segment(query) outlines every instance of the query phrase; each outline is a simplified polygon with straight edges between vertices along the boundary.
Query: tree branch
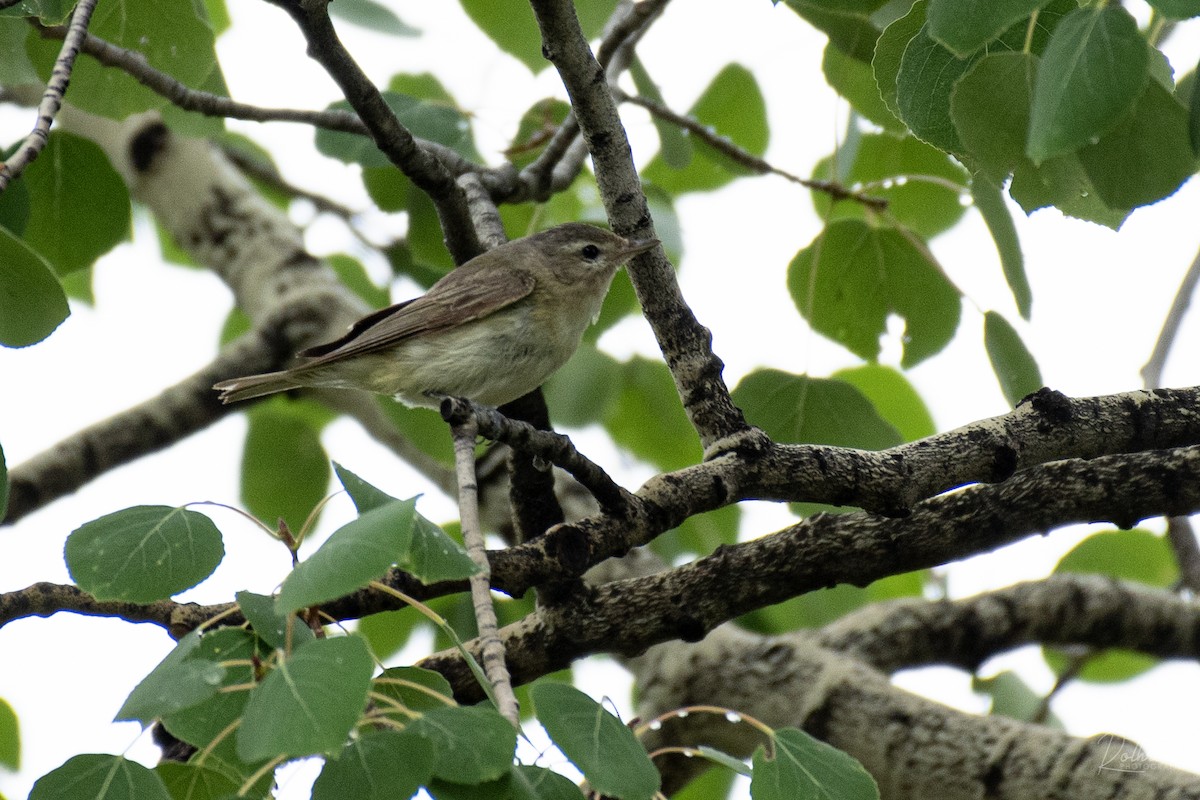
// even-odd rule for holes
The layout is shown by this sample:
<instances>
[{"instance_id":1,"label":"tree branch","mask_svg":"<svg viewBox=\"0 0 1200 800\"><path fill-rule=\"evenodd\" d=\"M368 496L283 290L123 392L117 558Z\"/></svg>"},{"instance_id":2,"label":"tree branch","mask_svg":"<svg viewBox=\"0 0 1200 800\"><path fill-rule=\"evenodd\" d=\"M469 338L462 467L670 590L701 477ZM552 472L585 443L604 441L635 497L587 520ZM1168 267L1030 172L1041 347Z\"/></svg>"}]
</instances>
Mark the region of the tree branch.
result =
<instances>
[{"instance_id":1,"label":"tree branch","mask_svg":"<svg viewBox=\"0 0 1200 800\"><path fill-rule=\"evenodd\" d=\"M1023 583L960 600L933 601L906 599L873 605L848 614L811 635L820 646L848 655L885 673L932 664L951 664L973 672L991 656L1028 644L1081 645L1091 648L1123 648L1162 658L1200 659L1200 608L1172 592L1096 575L1055 574L1041 580Z\"/></svg>"},{"instance_id":2,"label":"tree branch","mask_svg":"<svg viewBox=\"0 0 1200 800\"><path fill-rule=\"evenodd\" d=\"M840 583L863 586L885 576L938 565L991 550L1025 537L1076 522L1118 519L1127 524L1146 517L1200 510L1200 446L1169 450L1060 461L1023 471L1002 484L974 486L920 503L907 518L896 519L861 513L813 516L775 534L717 549L713 554L667 572L607 584L538 611L501 631L514 680L522 683L564 667L576 658L596 652L617 652L631 657L658 643L675 639L694 642L727 620L806 592ZM505 570L517 567L526 572L527 551L546 541L556 548L585 545L558 537L558 529L533 542L504 551L509 557L493 559L493 585L511 593ZM477 699L472 679L456 652L445 651L427 658L422 664L444 673L467 700ZM568 551L559 555L569 568L581 554Z\"/></svg>"},{"instance_id":3,"label":"tree branch","mask_svg":"<svg viewBox=\"0 0 1200 800\"><path fill-rule=\"evenodd\" d=\"M602 200L614 231L633 238L655 237L654 224L632 160L631 150L602 68L591 53L569 0L531 0L542 36L544 52L559 72L592 157ZM689 416L705 448L721 440L748 430L741 412L733 404L721 375L724 365L711 349L711 333L699 324L681 296L675 274L660 247L631 261L627 268L646 317L650 323Z\"/></svg>"},{"instance_id":4,"label":"tree branch","mask_svg":"<svg viewBox=\"0 0 1200 800\"><path fill-rule=\"evenodd\" d=\"M9 472L10 492L7 514L2 524L12 524L28 514L76 490L111 469L167 447L222 418L232 410L218 401L211 387L217 380L239 372L257 372L272 369L281 361L279 342L253 332L229 345L209 365L156 396L103 421L87 427L14 468Z\"/></svg>"}]
</instances>

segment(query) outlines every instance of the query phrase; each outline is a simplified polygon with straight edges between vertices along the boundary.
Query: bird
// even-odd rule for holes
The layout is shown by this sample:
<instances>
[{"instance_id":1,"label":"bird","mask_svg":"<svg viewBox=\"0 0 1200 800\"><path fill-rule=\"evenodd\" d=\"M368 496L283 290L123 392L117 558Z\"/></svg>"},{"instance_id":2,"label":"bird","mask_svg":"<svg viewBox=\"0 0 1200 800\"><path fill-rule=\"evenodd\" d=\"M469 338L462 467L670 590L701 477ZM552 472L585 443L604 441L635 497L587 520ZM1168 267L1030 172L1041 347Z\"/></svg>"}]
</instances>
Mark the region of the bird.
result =
<instances>
[{"instance_id":1,"label":"bird","mask_svg":"<svg viewBox=\"0 0 1200 800\"><path fill-rule=\"evenodd\" d=\"M284 370L223 380L214 386L225 404L300 388L353 388L390 396L409 406L436 408L445 396L462 397L496 408L536 389L573 355L587 327L596 320L615 273L626 261L661 244L656 238L628 239L598 226L572 222L501 244L464 263L434 283L424 295L374 312L353 323L342 338L300 351L298 364Z\"/></svg>"}]
</instances>

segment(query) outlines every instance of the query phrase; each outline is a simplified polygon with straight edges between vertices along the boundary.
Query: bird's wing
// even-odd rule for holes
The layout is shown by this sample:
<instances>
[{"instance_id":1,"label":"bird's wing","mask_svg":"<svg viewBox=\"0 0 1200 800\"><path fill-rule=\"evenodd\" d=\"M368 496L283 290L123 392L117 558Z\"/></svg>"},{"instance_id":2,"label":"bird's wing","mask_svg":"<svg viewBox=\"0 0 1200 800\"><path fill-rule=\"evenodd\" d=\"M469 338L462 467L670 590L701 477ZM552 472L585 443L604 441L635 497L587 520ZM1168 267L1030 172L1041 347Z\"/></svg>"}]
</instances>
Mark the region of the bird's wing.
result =
<instances>
[{"instance_id":1,"label":"bird's wing","mask_svg":"<svg viewBox=\"0 0 1200 800\"><path fill-rule=\"evenodd\" d=\"M342 360L349 357L385 350L412 336L448 329L487 316L528 296L535 286L535 277L523 270L473 270L460 267L437 283L425 295L375 312L356 322L344 336L334 341L302 351L299 355L323 363Z\"/></svg>"}]
</instances>

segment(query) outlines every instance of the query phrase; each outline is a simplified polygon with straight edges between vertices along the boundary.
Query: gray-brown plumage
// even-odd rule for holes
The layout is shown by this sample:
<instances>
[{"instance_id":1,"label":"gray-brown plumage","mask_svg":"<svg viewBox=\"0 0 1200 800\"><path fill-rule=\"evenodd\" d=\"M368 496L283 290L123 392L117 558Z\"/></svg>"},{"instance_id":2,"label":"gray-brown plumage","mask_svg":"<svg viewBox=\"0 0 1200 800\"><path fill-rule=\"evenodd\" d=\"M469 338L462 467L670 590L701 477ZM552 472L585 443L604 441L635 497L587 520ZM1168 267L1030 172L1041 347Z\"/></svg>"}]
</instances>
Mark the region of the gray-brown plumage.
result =
<instances>
[{"instance_id":1,"label":"gray-brown plumage","mask_svg":"<svg viewBox=\"0 0 1200 800\"><path fill-rule=\"evenodd\" d=\"M632 241L588 224L569 223L496 247L450 272L419 297L373 313L356 322L342 338L301 352L302 362L287 370L232 379L214 385L226 403L302 387L357 388L393 396L410 405L436 406L442 396L466 397L496 407L532 391L572 356L587 326L595 319L615 272L624 262L658 244L657 240Z\"/></svg>"}]
</instances>

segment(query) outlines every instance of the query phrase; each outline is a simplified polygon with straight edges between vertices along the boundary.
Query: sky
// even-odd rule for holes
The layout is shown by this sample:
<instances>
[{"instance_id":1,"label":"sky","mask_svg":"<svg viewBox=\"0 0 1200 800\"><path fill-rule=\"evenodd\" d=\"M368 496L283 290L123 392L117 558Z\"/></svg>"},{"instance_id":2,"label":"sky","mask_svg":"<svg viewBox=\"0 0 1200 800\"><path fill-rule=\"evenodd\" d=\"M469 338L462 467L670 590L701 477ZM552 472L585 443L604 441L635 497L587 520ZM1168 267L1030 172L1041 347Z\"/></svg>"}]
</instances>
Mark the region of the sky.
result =
<instances>
[{"instance_id":1,"label":"sky","mask_svg":"<svg viewBox=\"0 0 1200 800\"><path fill-rule=\"evenodd\" d=\"M909 373L942 431L1008 410L982 352L982 312L994 308L1016 323L1049 385L1073 397L1133 390L1187 265L1195 255L1194 214L1200 195L1193 180L1170 200L1136 212L1119 233L1043 211L1017 221L1035 301L1032 323L1019 321L985 228L974 211L955 230L933 241L934 252L966 297L961 332L945 351ZM48 340L29 349L0 351L0 436L10 468L88 423L105 418L197 370L211 359L231 295L211 274L158 264L155 238L143 218L132 244L120 246L95 268L96 308L73 305L73 315ZM819 376L856 363L851 355L807 330L783 289L786 264L821 228L806 190L774 177L740 179L719 192L688 196L678 202L686 249L680 276L683 295L712 334L729 385L763 364ZM78 752L123 752L151 764L157 752L133 724L109 722L129 690L171 648L170 639L157 627L60 614L49 620L29 619L0 628L0 692L21 718L25 750L21 773L0 773L0 791L12 800L24 797L33 780ZM734 60L753 69L767 99L772 135L767 160L798 175L833 150L848 110L819 79L824 40L781 4L740 3L735 14L720 0L678 0L644 40L639 52L673 107L685 110L724 64ZM0 532L0 591L16 590L38 580L68 581L61 550L66 534L85 522L128 505L238 501L238 456L246 423L236 414L167 451L138 461ZM398 40L341 27L348 45L379 84L398 71L421 71L450 54L462 57L458 68L438 75L473 117L478 147L490 159L506 146L520 112L544 95L564 95L550 68L535 78L473 28L455 4L404 1L391 5L405 21L425 31L421 38ZM1200 716L1196 664L1174 664L1115 688L1069 687L1053 708L1079 736L1113 730L1141 742L1151 757L1200 771L1200 746L1188 723ZM334 86L307 57L291 19L267 3L231 3L234 26L217 44L233 97L262 105L320 108L336 97ZM210 510L224 534L228 558L212 579L179 599L216 603L240 588L269 593L289 567L286 552L229 511ZM945 569L948 593L959 597L1041 576L1090 529L1080 528L1030 540ZM310 130L298 125L230 124L273 149L289 179L362 209L369 203L350 169L312 154ZM323 437L332 457L398 497L427 490L419 509L435 521L456 518L456 509L348 422L337 422ZM898 675L896 683L978 712L987 708L961 672L938 669ZM1200 385L1200 320L1186 320L1164 379L1165 385ZM627 678L599 658L579 667L587 692L608 697L627 719L632 714ZM579 446L632 489L652 474L591 433L580 432ZM635 318L606 334L601 345L617 357L658 353L644 321ZM1037 689L1048 690L1052 677L1028 648L986 665L992 671L1017 663ZM622 111L640 164L658 147L644 111ZM745 535L760 535L794 521L783 508L753 503ZM320 255L342 249L347 239L333 223L319 219L306 233L309 248ZM0 143L14 141L32 125L32 111L0 110ZM333 500L323 520L326 531L354 513L345 497ZM1196 41L1183 41L1173 57L1180 73L1196 60ZM304 772L287 779L282 798L307 797ZM899 361L895 340L885 344L884 363ZM376 259L367 265L381 279L386 267ZM412 296L413 287L399 285L396 299Z\"/></svg>"}]
</instances>

